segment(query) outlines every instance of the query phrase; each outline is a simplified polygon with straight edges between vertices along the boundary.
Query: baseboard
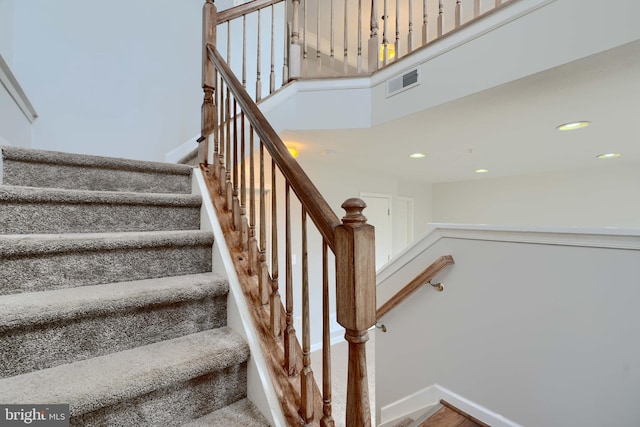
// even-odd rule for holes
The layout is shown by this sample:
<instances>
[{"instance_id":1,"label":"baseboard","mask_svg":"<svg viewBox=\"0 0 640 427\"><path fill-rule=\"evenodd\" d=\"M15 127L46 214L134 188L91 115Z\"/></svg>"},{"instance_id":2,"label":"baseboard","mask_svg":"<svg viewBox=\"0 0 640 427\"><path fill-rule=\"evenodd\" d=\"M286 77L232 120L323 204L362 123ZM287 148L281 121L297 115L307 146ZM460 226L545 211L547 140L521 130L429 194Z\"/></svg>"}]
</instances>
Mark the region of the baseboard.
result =
<instances>
[{"instance_id":1,"label":"baseboard","mask_svg":"<svg viewBox=\"0 0 640 427\"><path fill-rule=\"evenodd\" d=\"M380 409L380 427L392 426L394 422L415 413L425 409L437 403L442 399L464 412L493 427L522 427L521 425L476 403L437 384L434 384L397 401L385 406Z\"/></svg>"},{"instance_id":2,"label":"baseboard","mask_svg":"<svg viewBox=\"0 0 640 427\"><path fill-rule=\"evenodd\" d=\"M192 138L165 154L165 161L169 163L177 163L189 154L195 149L197 149L198 145L197 140L200 136L194 136Z\"/></svg>"}]
</instances>

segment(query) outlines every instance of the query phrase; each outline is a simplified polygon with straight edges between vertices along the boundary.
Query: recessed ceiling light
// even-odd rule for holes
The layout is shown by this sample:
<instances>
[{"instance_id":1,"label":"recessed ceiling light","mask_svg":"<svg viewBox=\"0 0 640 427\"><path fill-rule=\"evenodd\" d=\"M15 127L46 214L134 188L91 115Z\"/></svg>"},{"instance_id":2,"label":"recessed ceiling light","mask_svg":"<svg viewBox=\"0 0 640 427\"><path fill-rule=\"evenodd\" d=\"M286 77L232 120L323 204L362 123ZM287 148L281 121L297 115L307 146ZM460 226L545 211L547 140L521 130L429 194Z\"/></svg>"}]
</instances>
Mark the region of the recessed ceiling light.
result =
<instances>
[{"instance_id":1,"label":"recessed ceiling light","mask_svg":"<svg viewBox=\"0 0 640 427\"><path fill-rule=\"evenodd\" d=\"M414 153L409 155L410 158L422 158L426 157L426 154L422 153Z\"/></svg>"},{"instance_id":2,"label":"recessed ceiling light","mask_svg":"<svg viewBox=\"0 0 640 427\"><path fill-rule=\"evenodd\" d=\"M474 173L486 173L490 171L487 169L478 169L474 171L476 172Z\"/></svg>"},{"instance_id":3,"label":"recessed ceiling light","mask_svg":"<svg viewBox=\"0 0 640 427\"><path fill-rule=\"evenodd\" d=\"M589 125L591 123L588 121L576 121L578 122L573 122L567 123L557 126L557 129L561 131L575 130L578 129L583 128Z\"/></svg>"},{"instance_id":4,"label":"recessed ceiling light","mask_svg":"<svg viewBox=\"0 0 640 427\"><path fill-rule=\"evenodd\" d=\"M597 156L597 158L602 159L616 158L621 156L621 154L619 153L607 153L605 154L601 154Z\"/></svg>"}]
</instances>

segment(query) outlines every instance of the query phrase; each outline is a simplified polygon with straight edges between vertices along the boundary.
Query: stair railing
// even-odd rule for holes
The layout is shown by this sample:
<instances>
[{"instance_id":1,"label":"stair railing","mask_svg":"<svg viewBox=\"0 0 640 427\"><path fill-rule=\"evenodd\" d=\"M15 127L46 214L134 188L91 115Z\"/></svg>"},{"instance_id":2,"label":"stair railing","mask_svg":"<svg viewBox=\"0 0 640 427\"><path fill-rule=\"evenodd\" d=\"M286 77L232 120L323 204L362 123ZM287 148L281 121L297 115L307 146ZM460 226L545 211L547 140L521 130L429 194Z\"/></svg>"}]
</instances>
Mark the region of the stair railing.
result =
<instances>
[{"instance_id":1,"label":"stair railing","mask_svg":"<svg viewBox=\"0 0 640 427\"><path fill-rule=\"evenodd\" d=\"M254 100L258 101L266 95L274 93L292 79L364 75L372 73L443 37L471 24L515 0L255 0L218 13L217 21L220 32L228 38L227 53L234 46L250 44L251 57L242 57L242 67L247 77L247 60L250 59L249 75L256 78ZM268 92L262 83L264 67L269 67ZM242 41L237 40L237 35L240 31L242 21ZM282 63L281 79L275 70L280 68L280 59ZM238 31L230 30L236 24ZM246 22L250 22L248 33ZM271 26L265 31L264 25Z\"/></svg>"},{"instance_id":2,"label":"stair railing","mask_svg":"<svg viewBox=\"0 0 640 427\"><path fill-rule=\"evenodd\" d=\"M246 91L244 75L241 83L216 47L217 10L212 0L206 0L203 12L203 68L202 85L204 93L199 158L241 282L253 316L264 353L269 361L273 382L289 425L310 425L333 426L331 385L330 316L330 282L335 282L335 304L338 323L345 328L349 351L346 426L351 427L371 426L366 363L367 330L376 322L374 230L363 215L364 201L349 198L342 204L347 214L340 220L299 165ZM310 290L322 288L322 392L316 384L311 366L310 349L311 329ZM294 324L294 285L301 293L302 321L301 345L297 339ZM298 248L301 255L300 278L294 281L293 252ZM300 226L299 245L294 242L293 224ZM314 265L310 261L317 261L319 274L309 275ZM281 286L280 266L284 266L284 290ZM308 230L308 218L315 226L317 233ZM308 246L315 240L319 244L315 250ZM297 209L300 213L298 221L293 214ZM281 295L284 291L284 306Z\"/></svg>"}]
</instances>

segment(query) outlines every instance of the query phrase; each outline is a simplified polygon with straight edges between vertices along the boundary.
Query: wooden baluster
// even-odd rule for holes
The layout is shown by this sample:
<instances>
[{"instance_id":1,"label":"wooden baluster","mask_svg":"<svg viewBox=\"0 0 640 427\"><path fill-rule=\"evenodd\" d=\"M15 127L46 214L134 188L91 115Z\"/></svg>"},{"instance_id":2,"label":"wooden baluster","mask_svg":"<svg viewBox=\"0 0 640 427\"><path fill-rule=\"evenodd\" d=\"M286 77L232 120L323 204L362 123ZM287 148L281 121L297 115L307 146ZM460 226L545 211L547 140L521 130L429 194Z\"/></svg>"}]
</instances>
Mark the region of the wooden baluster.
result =
<instances>
[{"instance_id":1,"label":"wooden baluster","mask_svg":"<svg viewBox=\"0 0 640 427\"><path fill-rule=\"evenodd\" d=\"M348 0L344 0L344 38L343 69L343 73L348 75Z\"/></svg>"},{"instance_id":2,"label":"wooden baluster","mask_svg":"<svg viewBox=\"0 0 640 427\"><path fill-rule=\"evenodd\" d=\"M349 344L349 350L346 427L370 427L371 421L366 364L366 342L368 338L367 330L376 323L375 255L374 228L368 224L362 212L366 205L361 199L348 199L342 206L346 212L341 224L335 228L336 282L337 321L346 329L345 338Z\"/></svg>"},{"instance_id":3,"label":"wooden baluster","mask_svg":"<svg viewBox=\"0 0 640 427\"><path fill-rule=\"evenodd\" d=\"M219 91L217 86L214 90L213 96L214 108L214 112L213 116L214 124L212 135L214 142L213 158L212 171L214 177L217 177L216 170L218 165L219 149L220 151L218 129L219 128L217 103L218 91ZM217 70L214 66L213 80L214 84L218 82L218 76Z\"/></svg>"},{"instance_id":4,"label":"wooden baluster","mask_svg":"<svg viewBox=\"0 0 640 427\"><path fill-rule=\"evenodd\" d=\"M221 74L218 89L219 94L220 116L218 130L219 152L216 170L216 174L219 184L219 194L224 196L225 186L224 182L225 176L224 162L225 154L225 123L224 121L225 117L224 80Z\"/></svg>"},{"instance_id":5,"label":"wooden baluster","mask_svg":"<svg viewBox=\"0 0 640 427\"><path fill-rule=\"evenodd\" d=\"M444 30L444 2L443 0L439 0L439 7L438 24L437 33L439 39L443 34Z\"/></svg>"},{"instance_id":6,"label":"wooden baluster","mask_svg":"<svg viewBox=\"0 0 640 427\"><path fill-rule=\"evenodd\" d=\"M396 11L395 24L396 36L394 45L395 51L395 60L397 60L400 56L400 4L400 0L396 0Z\"/></svg>"},{"instance_id":7,"label":"wooden baluster","mask_svg":"<svg viewBox=\"0 0 640 427\"><path fill-rule=\"evenodd\" d=\"M257 38L257 69L256 92L256 102L260 101L261 97L262 90L261 77L261 9L258 9Z\"/></svg>"},{"instance_id":8,"label":"wooden baluster","mask_svg":"<svg viewBox=\"0 0 640 427\"><path fill-rule=\"evenodd\" d=\"M308 0L304 0L304 10L303 21L304 25L303 40L303 66L302 75L307 76L308 74L308 47L307 43L308 21L307 10L308 4Z\"/></svg>"},{"instance_id":9,"label":"wooden baluster","mask_svg":"<svg viewBox=\"0 0 640 427\"><path fill-rule=\"evenodd\" d=\"M227 85L226 102L226 152L225 157L226 163L225 174L225 209L229 212L231 212L233 208L233 187L231 179L231 94L229 85ZM231 66L231 41L230 21L227 24L227 64Z\"/></svg>"},{"instance_id":10,"label":"wooden baluster","mask_svg":"<svg viewBox=\"0 0 640 427\"><path fill-rule=\"evenodd\" d=\"M284 43L283 50L283 56L284 60L283 65L283 70L282 85L289 81L289 61L288 57L290 48L289 27L286 17L286 13L285 11L284 28L284 35L283 39Z\"/></svg>"},{"instance_id":11,"label":"wooden baluster","mask_svg":"<svg viewBox=\"0 0 640 427\"><path fill-rule=\"evenodd\" d=\"M278 263L278 244L277 219L276 165L272 158L271 168L272 178L272 216L271 220L272 228L272 244L271 248L272 258L272 265L270 305L270 323L272 333L274 337L278 337L281 332L281 302L278 283L279 268Z\"/></svg>"},{"instance_id":12,"label":"wooden baluster","mask_svg":"<svg viewBox=\"0 0 640 427\"><path fill-rule=\"evenodd\" d=\"M411 53L413 50L413 0L409 0L409 17L408 26L407 49L407 53Z\"/></svg>"},{"instance_id":13,"label":"wooden baluster","mask_svg":"<svg viewBox=\"0 0 640 427\"><path fill-rule=\"evenodd\" d=\"M293 316L293 281L292 272L291 233L291 225L290 186L286 181L285 190L285 219L286 271L286 326L284 338L285 371L289 376L293 376L297 374L296 370L297 366L296 341Z\"/></svg>"},{"instance_id":14,"label":"wooden baluster","mask_svg":"<svg viewBox=\"0 0 640 427\"><path fill-rule=\"evenodd\" d=\"M462 22L462 7L461 0L457 0L456 2L455 15L455 28L459 28Z\"/></svg>"},{"instance_id":15,"label":"wooden baluster","mask_svg":"<svg viewBox=\"0 0 640 427\"><path fill-rule=\"evenodd\" d=\"M242 85L246 90L246 80L247 74L246 65L247 59L246 28L246 15L243 15L243 27L242 31L243 39L243 48L242 71Z\"/></svg>"},{"instance_id":16,"label":"wooden baluster","mask_svg":"<svg viewBox=\"0 0 640 427\"><path fill-rule=\"evenodd\" d=\"M428 17L427 0L423 0L423 15L422 36L422 44L423 46L427 44L428 42Z\"/></svg>"},{"instance_id":17,"label":"wooden baluster","mask_svg":"<svg viewBox=\"0 0 640 427\"><path fill-rule=\"evenodd\" d=\"M271 286L269 282L269 276L266 255L266 201L265 174L264 151L264 144L260 141L260 194L260 230L259 275L259 290L262 304L265 305L269 303L269 297L271 293Z\"/></svg>"},{"instance_id":18,"label":"wooden baluster","mask_svg":"<svg viewBox=\"0 0 640 427\"><path fill-rule=\"evenodd\" d=\"M244 111L241 111L240 118L240 125L241 129L240 134L240 214L240 240L242 249L248 252L248 222L246 214L246 179L245 144L245 116ZM246 45L246 15L243 15L243 51L242 74L242 85L246 90L246 76L247 72L246 67L247 52Z\"/></svg>"},{"instance_id":19,"label":"wooden baluster","mask_svg":"<svg viewBox=\"0 0 640 427\"><path fill-rule=\"evenodd\" d=\"M270 94L275 91L275 42L274 37L275 23L274 18L275 12L273 4L271 7L271 58L270 81Z\"/></svg>"},{"instance_id":20,"label":"wooden baluster","mask_svg":"<svg viewBox=\"0 0 640 427\"><path fill-rule=\"evenodd\" d=\"M209 136L215 132L217 115L214 96L216 82L214 74L214 65L208 58L207 44L216 44L217 14L217 10L212 0L207 0L203 6L202 71L202 88L204 93L201 111L201 135L198 141L197 163L201 163L208 164L209 146Z\"/></svg>"},{"instance_id":21,"label":"wooden baluster","mask_svg":"<svg viewBox=\"0 0 640 427\"><path fill-rule=\"evenodd\" d=\"M358 0L358 27L357 50L357 73L360 74L362 73L362 0Z\"/></svg>"},{"instance_id":22,"label":"wooden baluster","mask_svg":"<svg viewBox=\"0 0 640 427\"><path fill-rule=\"evenodd\" d=\"M290 50L289 54L290 62L290 75L292 78L296 78L300 76L300 63L301 55L299 37L299 10L300 0L292 0L292 4L293 8L292 13L292 28Z\"/></svg>"},{"instance_id":23,"label":"wooden baluster","mask_svg":"<svg viewBox=\"0 0 640 427\"><path fill-rule=\"evenodd\" d=\"M241 125L240 142L240 163L241 167L240 174L240 216L241 246L244 251L249 251L249 227L246 209L246 171L245 150L246 146L245 139L245 113L241 111L240 118Z\"/></svg>"},{"instance_id":24,"label":"wooden baluster","mask_svg":"<svg viewBox=\"0 0 640 427\"><path fill-rule=\"evenodd\" d=\"M386 66L388 62L388 46L389 42L387 37L388 33L388 23L389 19L388 14L387 0L384 0L383 19L383 66Z\"/></svg>"},{"instance_id":25,"label":"wooden baluster","mask_svg":"<svg viewBox=\"0 0 640 427\"><path fill-rule=\"evenodd\" d=\"M239 197L239 184L238 171L239 167L238 148L238 118L237 101L234 96L233 105L233 162L232 166L233 172L233 200L232 209L234 230L241 233L241 215Z\"/></svg>"},{"instance_id":26,"label":"wooden baluster","mask_svg":"<svg viewBox=\"0 0 640 427\"><path fill-rule=\"evenodd\" d=\"M321 427L334 427L335 423L332 417L331 372L331 331L329 319L330 305L328 270L328 247L325 239L323 239L322 251L323 255L322 261L323 269L323 352L323 366L322 370L323 376L323 416L320 423Z\"/></svg>"},{"instance_id":27,"label":"wooden baluster","mask_svg":"<svg viewBox=\"0 0 640 427\"><path fill-rule=\"evenodd\" d=\"M306 211L303 206L302 211L302 330L302 342L303 366L300 374L301 386L301 415L306 424L314 419L314 387L315 383L311 367L310 346L310 324L309 301L308 259L307 250L307 216Z\"/></svg>"},{"instance_id":28,"label":"wooden baluster","mask_svg":"<svg viewBox=\"0 0 640 427\"><path fill-rule=\"evenodd\" d=\"M370 32L370 36L368 44L368 71L371 72L376 71L379 67L379 51L380 42L379 44L378 25L378 11L377 0L372 0L371 5L371 13Z\"/></svg>"},{"instance_id":29,"label":"wooden baluster","mask_svg":"<svg viewBox=\"0 0 640 427\"><path fill-rule=\"evenodd\" d=\"M254 152L254 135L255 133L252 125L250 125L249 154L249 230L248 234L249 240L249 274L254 275L258 273L258 249L255 228L256 223L255 206L255 168L254 163L255 159Z\"/></svg>"},{"instance_id":30,"label":"wooden baluster","mask_svg":"<svg viewBox=\"0 0 640 427\"><path fill-rule=\"evenodd\" d=\"M334 0L330 0L330 66L331 74L334 75L335 64L334 45L335 47L334 16Z\"/></svg>"},{"instance_id":31,"label":"wooden baluster","mask_svg":"<svg viewBox=\"0 0 640 427\"><path fill-rule=\"evenodd\" d=\"M319 77L321 75L322 63L321 59L320 42L321 37L320 36L320 6L321 0L316 0L317 7L316 16L317 16L316 29L316 72Z\"/></svg>"},{"instance_id":32,"label":"wooden baluster","mask_svg":"<svg viewBox=\"0 0 640 427\"><path fill-rule=\"evenodd\" d=\"M478 17L480 14L480 0L474 0L474 17Z\"/></svg>"}]
</instances>

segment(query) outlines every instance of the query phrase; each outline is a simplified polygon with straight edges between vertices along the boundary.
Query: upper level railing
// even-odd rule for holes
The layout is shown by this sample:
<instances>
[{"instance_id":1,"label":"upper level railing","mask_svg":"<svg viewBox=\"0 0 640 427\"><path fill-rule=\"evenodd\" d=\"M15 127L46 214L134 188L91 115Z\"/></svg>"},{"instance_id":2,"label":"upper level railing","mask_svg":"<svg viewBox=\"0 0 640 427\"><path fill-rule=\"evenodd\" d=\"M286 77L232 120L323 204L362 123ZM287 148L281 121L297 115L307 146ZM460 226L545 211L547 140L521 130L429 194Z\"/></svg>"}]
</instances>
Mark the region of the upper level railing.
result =
<instances>
[{"instance_id":1,"label":"upper level railing","mask_svg":"<svg viewBox=\"0 0 640 427\"><path fill-rule=\"evenodd\" d=\"M249 304L254 304L251 310L272 376L288 424L332 426L330 326L332 283L335 283L335 309L337 320L346 330L345 338L349 343L349 360L346 423L349 427L371 426L366 366L366 343L369 329L376 321L374 230L362 213L366 205L360 199L349 199L342 204L347 214L340 220L292 156L246 90L246 60L242 61L238 78L228 63L234 50L228 41L226 60L217 49L217 12L212 0L206 0L203 12L203 86L202 125L198 157L204 167L221 223L227 224L223 229ZM310 344L312 299L321 306L323 379L321 392L315 382L311 365ZM297 339L294 324L294 293L299 294L302 314L301 345ZM293 251L301 254L301 270L298 278L294 280ZM322 289L319 298L310 298L313 289ZM243 58L247 57L246 37L241 50ZM242 26L246 31L246 13L242 18ZM270 1L260 1L264 6L273 7ZM281 269L284 273L284 290L281 284ZM270 75L275 75L273 58ZM293 233L292 227L299 227L299 232ZM308 231L309 222L316 226ZM284 307L280 294L284 291ZM228 11L225 19L234 16Z\"/></svg>"},{"instance_id":2,"label":"upper level railing","mask_svg":"<svg viewBox=\"0 0 640 427\"><path fill-rule=\"evenodd\" d=\"M470 24L514 0L255 0L219 13L217 21L221 40L220 49L231 66L231 52L234 57L232 69L249 82L252 94L255 80L255 101L279 89L291 79L365 75L370 74L455 31ZM248 54L240 57L241 50Z\"/></svg>"}]
</instances>

